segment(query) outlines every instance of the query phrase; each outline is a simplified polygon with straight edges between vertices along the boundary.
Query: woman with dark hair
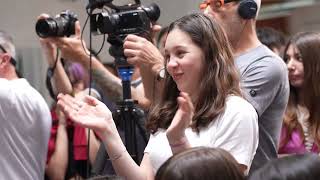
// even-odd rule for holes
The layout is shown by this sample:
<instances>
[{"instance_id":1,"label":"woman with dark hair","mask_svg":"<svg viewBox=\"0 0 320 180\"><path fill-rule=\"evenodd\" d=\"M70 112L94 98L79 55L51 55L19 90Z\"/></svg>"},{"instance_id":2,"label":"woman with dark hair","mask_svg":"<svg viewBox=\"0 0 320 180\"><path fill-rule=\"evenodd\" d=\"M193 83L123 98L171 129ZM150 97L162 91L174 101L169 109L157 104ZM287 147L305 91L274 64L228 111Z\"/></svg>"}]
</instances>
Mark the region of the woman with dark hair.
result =
<instances>
[{"instance_id":1,"label":"woman with dark hair","mask_svg":"<svg viewBox=\"0 0 320 180\"><path fill-rule=\"evenodd\" d=\"M130 156L120 138L111 113L104 104L91 97L87 97L83 103L67 95L60 94L58 103L70 118L84 127L92 128L99 136L104 143L108 154L118 175L128 179L153 179L158 168L169 158L174 154L192 147L202 146L222 148L230 152L236 159L239 167L244 171L249 169L258 144L258 133L257 114L253 107L241 97L240 90L239 76L234 64L231 50L224 32L217 22L202 14L198 13L185 16L172 23L169 27L164 52L166 71L164 82L164 92L160 99L159 103L150 110L147 126L151 133L141 165L137 165Z\"/></svg>"},{"instance_id":2,"label":"woman with dark hair","mask_svg":"<svg viewBox=\"0 0 320 180\"><path fill-rule=\"evenodd\" d=\"M289 101L285 115L280 144L279 154L303 153L308 152L319 153L320 133L320 86L319 82L320 76L320 34L312 32L303 32L305 33L300 33L293 36L286 46L284 59L287 64L288 72L289 70L290 94Z\"/></svg>"},{"instance_id":3,"label":"woman with dark hair","mask_svg":"<svg viewBox=\"0 0 320 180\"><path fill-rule=\"evenodd\" d=\"M306 154L300 154L292 155L273 160L269 162L261 168L253 173L248 180L318 180L320 176L320 160L318 155L308 153Z\"/></svg>"},{"instance_id":4,"label":"woman with dark hair","mask_svg":"<svg viewBox=\"0 0 320 180\"><path fill-rule=\"evenodd\" d=\"M193 180L197 179L202 180L243 180L245 179L244 175L241 171L237 165L237 162L230 153L222 149L217 148L199 147L195 147L197 148L192 148L177 154L168 159L159 169L155 176L155 180Z\"/></svg>"}]
</instances>

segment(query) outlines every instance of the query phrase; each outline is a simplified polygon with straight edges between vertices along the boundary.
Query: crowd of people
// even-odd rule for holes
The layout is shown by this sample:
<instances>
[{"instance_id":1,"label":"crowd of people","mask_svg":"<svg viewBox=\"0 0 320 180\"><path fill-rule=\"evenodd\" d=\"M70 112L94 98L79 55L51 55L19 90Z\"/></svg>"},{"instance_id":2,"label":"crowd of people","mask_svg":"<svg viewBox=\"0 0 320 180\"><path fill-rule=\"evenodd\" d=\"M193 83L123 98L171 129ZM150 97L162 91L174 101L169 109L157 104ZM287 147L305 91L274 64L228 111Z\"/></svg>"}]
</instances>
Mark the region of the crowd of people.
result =
<instances>
[{"instance_id":1,"label":"crowd of people","mask_svg":"<svg viewBox=\"0 0 320 180\"><path fill-rule=\"evenodd\" d=\"M118 73L105 66L92 50L87 48L81 37L81 28L79 22L75 22L75 35L68 37L58 37L38 38L48 65L47 87L55 102L49 107L41 96L16 70L15 48L11 35L0 30L0 140L2 157L0 161L0 179L125 179L140 180L145 179L168 180L174 179L259 180L285 179L290 180L316 180L320 175L320 85L318 81L320 74L320 32L301 32L286 39L282 33L270 28L256 29L256 23L262 0L207 0L200 4L201 12L185 15L165 27L153 24L150 32L151 38L130 34L125 37L123 44L123 53L127 61L133 68L131 87L131 98L138 101L128 111L135 116L125 117L133 121L134 153L129 145L126 126L115 104L122 100L126 101L121 78ZM41 14L38 19L49 18L49 14Z\"/></svg>"}]
</instances>

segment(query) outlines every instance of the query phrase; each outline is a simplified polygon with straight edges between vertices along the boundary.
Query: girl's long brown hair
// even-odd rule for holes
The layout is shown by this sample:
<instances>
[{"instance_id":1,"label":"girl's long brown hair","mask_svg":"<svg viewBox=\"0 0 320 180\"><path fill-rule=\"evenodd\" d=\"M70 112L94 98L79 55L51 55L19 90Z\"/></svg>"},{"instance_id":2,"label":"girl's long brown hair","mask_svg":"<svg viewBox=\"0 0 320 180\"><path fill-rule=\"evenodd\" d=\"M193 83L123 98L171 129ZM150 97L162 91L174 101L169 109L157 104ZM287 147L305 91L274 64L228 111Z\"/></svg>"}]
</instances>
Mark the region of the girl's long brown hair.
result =
<instances>
[{"instance_id":1,"label":"girl's long brown hair","mask_svg":"<svg viewBox=\"0 0 320 180\"><path fill-rule=\"evenodd\" d=\"M174 29L178 29L188 34L194 43L203 49L205 57L205 64L201 75L202 79L199 86L197 103L195 105L195 112L191 125L192 129L198 132L201 127L205 127L224 112L227 97L232 94L240 96L240 88L239 75L234 63L233 55L227 37L219 24L205 15L200 13L187 15L175 21L169 26L168 33L169 33ZM163 95L160 101L150 112L147 127L153 134L160 128L167 129L169 126L178 108L177 99L179 95L179 91L173 79L172 79L167 72L166 76Z\"/></svg>"},{"instance_id":2,"label":"girl's long brown hair","mask_svg":"<svg viewBox=\"0 0 320 180\"><path fill-rule=\"evenodd\" d=\"M296 129L300 132L301 136L304 140L304 134L301 126L298 121L297 111L298 111L297 107L299 102L298 100L298 91L302 91L301 92L302 97L299 98L303 99L303 103L307 108L310 114L308 121L311 128L311 132L317 144L320 145L320 85L319 81L320 75L320 33L310 32L302 32L304 33L299 33L292 37L290 41L286 44L285 52L287 51L290 45L296 47L299 51L301 55L304 68L304 80L303 87L298 90L298 89L290 85L290 94L289 101L285 115L284 120L284 126L288 129L287 137L285 137L285 140L282 145L288 142L291 136L291 133ZM286 57L283 58L286 59Z\"/></svg>"}]
</instances>

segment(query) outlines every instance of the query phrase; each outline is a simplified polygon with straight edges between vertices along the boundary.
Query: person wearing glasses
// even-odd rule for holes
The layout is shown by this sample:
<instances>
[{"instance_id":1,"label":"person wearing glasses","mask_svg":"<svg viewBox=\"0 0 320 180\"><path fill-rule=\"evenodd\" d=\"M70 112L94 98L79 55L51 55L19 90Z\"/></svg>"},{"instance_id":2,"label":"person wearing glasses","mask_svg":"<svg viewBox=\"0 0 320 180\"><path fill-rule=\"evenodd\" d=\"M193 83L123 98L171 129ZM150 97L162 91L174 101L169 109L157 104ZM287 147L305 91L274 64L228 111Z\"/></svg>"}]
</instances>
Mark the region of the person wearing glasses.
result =
<instances>
[{"instance_id":1,"label":"person wearing glasses","mask_svg":"<svg viewBox=\"0 0 320 180\"><path fill-rule=\"evenodd\" d=\"M49 136L51 125L50 112L48 106L42 96L29 84L27 80L23 78L19 78L15 68L16 62L14 59L15 55L15 48L11 36L4 31L0 31L0 125L0 148L1 146L0 155L0 179L43 179L44 175L47 151Z\"/></svg>"},{"instance_id":2,"label":"person wearing glasses","mask_svg":"<svg viewBox=\"0 0 320 180\"><path fill-rule=\"evenodd\" d=\"M252 172L265 164L269 160L277 157L277 152L282 124L282 120L288 100L289 94L288 72L284 62L268 48L259 41L256 32L256 23L258 14L261 4L261 0L207 0L200 4L200 9L205 13L217 21L222 25L227 35L233 49L235 59L235 63L240 73L241 85L242 91L247 99L255 108L259 117L259 145L251 169Z\"/></svg>"}]
</instances>

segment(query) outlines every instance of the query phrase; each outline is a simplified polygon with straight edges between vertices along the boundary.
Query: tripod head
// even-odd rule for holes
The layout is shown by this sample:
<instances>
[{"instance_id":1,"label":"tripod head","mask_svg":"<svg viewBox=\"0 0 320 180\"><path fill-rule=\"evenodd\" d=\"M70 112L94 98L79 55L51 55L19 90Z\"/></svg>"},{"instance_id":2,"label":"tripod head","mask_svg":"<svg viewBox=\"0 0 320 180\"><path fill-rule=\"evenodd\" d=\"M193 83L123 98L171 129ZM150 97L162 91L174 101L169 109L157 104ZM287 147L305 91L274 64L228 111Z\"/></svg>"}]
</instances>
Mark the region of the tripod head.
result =
<instances>
[{"instance_id":1,"label":"tripod head","mask_svg":"<svg viewBox=\"0 0 320 180\"><path fill-rule=\"evenodd\" d=\"M123 41L126 36L122 35L116 35L118 36L113 35L109 35L107 40L111 45L109 49L109 54L115 58L115 64L119 75L122 80L123 90L123 98L124 102L127 99L131 99L131 79L133 72L134 67L130 65L127 61L123 51Z\"/></svg>"}]
</instances>

